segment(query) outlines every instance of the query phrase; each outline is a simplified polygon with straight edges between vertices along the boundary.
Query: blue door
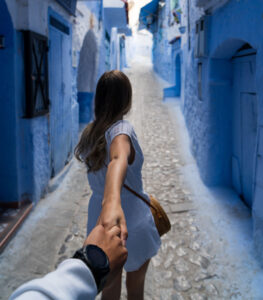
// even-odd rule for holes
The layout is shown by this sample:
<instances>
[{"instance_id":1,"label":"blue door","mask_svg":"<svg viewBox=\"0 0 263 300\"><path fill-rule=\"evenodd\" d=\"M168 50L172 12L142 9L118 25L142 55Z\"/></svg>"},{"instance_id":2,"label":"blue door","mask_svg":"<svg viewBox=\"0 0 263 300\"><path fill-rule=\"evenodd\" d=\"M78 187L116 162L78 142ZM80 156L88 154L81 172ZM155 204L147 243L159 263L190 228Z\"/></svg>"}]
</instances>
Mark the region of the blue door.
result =
<instances>
[{"instance_id":1,"label":"blue door","mask_svg":"<svg viewBox=\"0 0 263 300\"><path fill-rule=\"evenodd\" d=\"M253 197L253 185L255 165L255 157L256 145L258 109L257 100L257 96L255 86L255 77L256 55L250 49L250 53L246 53L246 55L239 55L233 59L234 72L233 91L233 145L232 174L232 180L234 188L247 204L248 206L252 207Z\"/></svg>"},{"instance_id":2,"label":"blue door","mask_svg":"<svg viewBox=\"0 0 263 300\"><path fill-rule=\"evenodd\" d=\"M70 28L68 24L57 17L50 16L49 33L50 44L49 55L49 71L50 93L50 136L51 158L51 164L52 176L55 176L64 166L70 159L72 151L72 130L71 126L72 122L71 101L72 80L71 76L71 41Z\"/></svg>"},{"instance_id":3,"label":"blue door","mask_svg":"<svg viewBox=\"0 0 263 300\"><path fill-rule=\"evenodd\" d=\"M176 59L175 70L175 74L176 90L176 96L179 97L180 97L181 89L181 61L180 54L177 54Z\"/></svg>"}]
</instances>

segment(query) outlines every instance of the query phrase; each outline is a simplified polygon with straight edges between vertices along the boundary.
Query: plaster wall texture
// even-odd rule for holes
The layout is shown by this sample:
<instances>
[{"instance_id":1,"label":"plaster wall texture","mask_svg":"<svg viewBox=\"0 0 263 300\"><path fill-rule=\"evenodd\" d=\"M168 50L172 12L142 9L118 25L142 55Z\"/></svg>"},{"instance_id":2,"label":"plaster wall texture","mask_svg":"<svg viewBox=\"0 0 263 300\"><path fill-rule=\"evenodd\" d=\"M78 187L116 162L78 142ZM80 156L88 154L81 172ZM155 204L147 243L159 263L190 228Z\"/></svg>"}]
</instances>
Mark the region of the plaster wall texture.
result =
<instances>
[{"instance_id":1,"label":"plaster wall texture","mask_svg":"<svg viewBox=\"0 0 263 300\"><path fill-rule=\"evenodd\" d=\"M40 0L18 0L20 1L12 0L5 0L7 4L10 14L11 14L13 23L16 30L25 30L29 29L43 35L48 35L48 16L47 12L49 7L53 9L59 13L59 14L70 22L73 22L74 17L69 15L58 3L53 0L48 0L44 1Z\"/></svg>"},{"instance_id":2,"label":"plaster wall texture","mask_svg":"<svg viewBox=\"0 0 263 300\"><path fill-rule=\"evenodd\" d=\"M63 20L67 20L70 25L74 18L68 14L63 8L54 1L23 0L19 1L7 0L5 1L12 19L13 26L7 26L6 21L3 28L10 28L12 33L6 35L13 38L12 47L9 43L6 53L9 53L10 61L5 59L5 63L10 71L10 67L14 72L8 72L10 76L8 85L3 84L2 87L9 91L3 94L10 95L7 108L9 116L8 127L13 126L9 133L8 149L9 161L9 168L2 168L12 174L12 178L5 177L8 181L11 188L6 185L1 189L3 193L7 193L0 198L7 202L14 202L26 199L37 202L43 194L49 181L51 174L50 151L50 119L48 115L31 119L24 119L25 97L24 64L24 46L22 33L18 31L22 29L31 30L43 35L49 36L48 23L48 12L53 9ZM76 144L78 137L78 105L76 102L76 94L70 92L69 106L67 106L67 111L64 117L71 121L63 134L62 139L71 139L69 145L72 157L73 146ZM71 90L76 84L76 74L74 78L74 70L71 68L67 74L67 89ZM56 115L56 118L61 119L62 115ZM71 42L70 44L70 59L71 57ZM5 78L5 71L1 76ZM13 123L9 121L13 119Z\"/></svg>"},{"instance_id":3,"label":"plaster wall texture","mask_svg":"<svg viewBox=\"0 0 263 300\"><path fill-rule=\"evenodd\" d=\"M82 123L87 123L93 118L93 99L97 82L99 78L105 71L106 66L105 63L104 27L100 18L100 14L102 14L100 2L95 3L87 1L77 2L77 17L73 29L73 51L76 58L76 64L77 83L76 90L79 107L79 121ZM103 15L101 15L102 19Z\"/></svg>"},{"instance_id":4,"label":"plaster wall texture","mask_svg":"<svg viewBox=\"0 0 263 300\"><path fill-rule=\"evenodd\" d=\"M228 2L230 0L196 0L196 5L197 7L201 7L208 11L210 13L214 11Z\"/></svg>"},{"instance_id":5,"label":"plaster wall texture","mask_svg":"<svg viewBox=\"0 0 263 300\"><path fill-rule=\"evenodd\" d=\"M119 64L118 60L119 52L119 43L117 29L116 27L113 27L111 30L110 51L110 68L111 70L118 69Z\"/></svg>"},{"instance_id":6,"label":"plaster wall texture","mask_svg":"<svg viewBox=\"0 0 263 300\"><path fill-rule=\"evenodd\" d=\"M17 112L16 116L17 130L17 140L16 140L18 151L17 171L19 179L19 196L13 201L22 200L29 200L34 202L40 199L44 192L50 178L50 151L48 143L49 137L49 118L47 115L38 117L31 119L24 118L25 112L25 79L23 75L24 73L24 49L23 34L15 30L16 34L15 75L15 100L17 104Z\"/></svg>"},{"instance_id":7,"label":"plaster wall texture","mask_svg":"<svg viewBox=\"0 0 263 300\"><path fill-rule=\"evenodd\" d=\"M263 88L260 82L263 75L261 66L263 62L263 49L260 37L263 33L261 29L263 21L261 16L263 8L262 1L230 1L218 9L214 10L210 18L209 30L207 34L208 42L208 56L198 59L194 57L193 50L195 43L194 32L192 32L192 48L188 50L187 41L183 42L183 46L185 77L184 103L183 108L187 126L190 134L192 151L196 159L202 179L208 185L219 185L232 186L232 169L231 165L232 141L236 138L232 134L232 111L238 109L233 106L233 69L231 58L242 45L248 43L257 51L256 60L256 73L255 77L258 113L258 125L254 164L253 195L252 207L254 227L254 240L259 258L263 261L262 249L263 245L263 222L262 183L263 167L259 150L263 138L261 134L263 103ZM198 63L202 63L202 98L198 98ZM191 15L192 22L198 19L200 15L196 9L197 15Z\"/></svg>"},{"instance_id":8,"label":"plaster wall texture","mask_svg":"<svg viewBox=\"0 0 263 300\"><path fill-rule=\"evenodd\" d=\"M158 9L158 20L156 26L156 30L153 34L153 52L154 70L164 79L170 83L174 84L173 75L173 70L170 68L172 51L171 45L169 43L168 31L167 28L169 27L168 22L168 17L170 9L169 0L164 7Z\"/></svg>"},{"instance_id":9,"label":"plaster wall texture","mask_svg":"<svg viewBox=\"0 0 263 300\"><path fill-rule=\"evenodd\" d=\"M17 140L17 126L16 119L17 107L15 99L15 90L14 86L15 82L15 53L16 49L15 32L13 28L12 20L5 2L1 0L0 5L0 22L1 32L5 37L5 49L0 49L0 63L1 67L0 78L1 81L0 90L1 108L0 113L0 124L2 129L1 134L0 163L0 198L2 202L13 201L17 199L19 192L19 180L17 166L18 162L18 158L17 154L18 152L16 140Z\"/></svg>"},{"instance_id":10,"label":"plaster wall texture","mask_svg":"<svg viewBox=\"0 0 263 300\"><path fill-rule=\"evenodd\" d=\"M153 59L154 69L160 76L171 84L176 85L176 57L179 53L182 65L183 59L182 51L174 51L174 45L169 43L177 37L182 39L182 45L186 43L187 39L186 37L187 33L183 34L180 33L179 27L183 27L187 28L187 1L180 1L178 9L182 10L181 18L181 22L178 24L172 20L171 9L169 0L167 0L163 8L159 8L158 17L158 26L157 30L153 34ZM181 76L183 76L183 68L181 68ZM190 21L193 23L196 21L191 19ZM195 14L195 10L193 10L192 14ZM195 28L195 25L191 28Z\"/></svg>"}]
</instances>

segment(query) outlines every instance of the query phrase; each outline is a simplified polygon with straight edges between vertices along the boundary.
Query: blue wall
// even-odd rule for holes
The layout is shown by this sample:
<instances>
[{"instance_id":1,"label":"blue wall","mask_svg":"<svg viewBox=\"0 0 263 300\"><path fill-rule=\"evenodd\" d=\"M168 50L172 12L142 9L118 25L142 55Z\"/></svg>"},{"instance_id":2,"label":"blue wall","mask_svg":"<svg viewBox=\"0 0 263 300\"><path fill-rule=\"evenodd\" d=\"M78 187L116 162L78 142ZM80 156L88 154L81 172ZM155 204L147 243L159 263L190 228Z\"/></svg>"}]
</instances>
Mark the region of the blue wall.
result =
<instances>
[{"instance_id":1,"label":"blue wall","mask_svg":"<svg viewBox=\"0 0 263 300\"><path fill-rule=\"evenodd\" d=\"M256 90L258 109L258 122L256 148L254 152L255 160L253 165L255 176L253 182L253 197L252 206L254 225L254 235L257 251L263 262L263 191L261 187L263 183L263 164L260 153L263 135L259 133L263 127L263 87L262 83L263 73L263 46L262 42L263 30L263 21L262 17L263 5L262 1L257 0L253 1L246 0L236 1L232 0L212 14L208 31L208 57L194 58L193 49L188 63L184 65L187 80L185 84L184 114L191 138L191 146L198 165L202 179L208 185L222 185L232 187L232 159L233 147L236 137L233 132L233 114L238 108L233 105L233 65L231 59L238 49L247 42L256 52ZM202 97L198 98L198 63L202 63ZM249 74L245 73L241 79L246 81ZM184 54L188 56L188 49L184 49Z\"/></svg>"},{"instance_id":2,"label":"blue wall","mask_svg":"<svg viewBox=\"0 0 263 300\"><path fill-rule=\"evenodd\" d=\"M170 1L166 1L166 5L160 10L158 12L157 24L155 24L158 30L154 30L153 37L153 46L152 55L154 71L165 80L170 83L174 85L175 84L174 77L174 67L171 68L172 60L173 60L172 53L172 47L169 43L167 35L167 17L169 13L170 7Z\"/></svg>"},{"instance_id":3,"label":"blue wall","mask_svg":"<svg viewBox=\"0 0 263 300\"><path fill-rule=\"evenodd\" d=\"M172 77L171 81L174 85L170 87L163 90L163 96L164 98L169 97L180 97L181 95L181 64L182 59L181 46L181 38L179 38L173 43L171 47L172 47L171 58L170 65L169 69L171 70L170 73ZM155 62L155 65L162 63L160 60Z\"/></svg>"},{"instance_id":4,"label":"blue wall","mask_svg":"<svg viewBox=\"0 0 263 300\"><path fill-rule=\"evenodd\" d=\"M94 93L86 92L78 92L79 113L79 122L82 123L88 123L92 120L93 116L93 101Z\"/></svg>"},{"instance_id":5,"label":"blue wall","mask_svg":"<svg viewBox=\"0 0 263 300\"><path fill-rule=\"evenodd\" d=\"M18 201L19 195L19 181L17 163L18 165L17 148L17 125L16 121L17 117L17 108L15 96L15 53L16 49L15 34L12 23L5 1L0 1L0 34L5 37L5 49L0 49L0 63L1 67L0 76L0 91L1 103L0 118L1 136L0 159L0 202L13 202Z\"/></svg>"},{"instance_id":6,"label":"blue wall","mask_svg":"<svg viewBox=\"0 0 263 300\"><path fill-rule=\"evenodd\" d=\"M96 86L96 78L98 74L99 64L98 60L99 54L99 50L94 30L90 29L85 36L79 56L78 72L77 77L78 100L79 106L79 122L85 124L89 123L93 117L93 98Z\"/></svg>"},{"instance_id":7,"label":"blue wall","mask_svg":"<svg viewBox=\"0 0 263 300\"><path fill-rule=\"evenodd\" d=\"M25 106L26 100L25 96L24 59L24 44L23 33L13 29L11 18L4 1L0 2L0 33L6 37L5 42L7 48L0 50L1 78L0 92L2 107L0 114L0 123L3 129L1 135L2 146L0 150L0 202L18 202L25 199L36 202L43 196L51 176L57 174L72 157L74 148L78 139L78 104L76 100L76 94L72 93L73 79L74 74L71 64L71 33L66 39L62 37L60 45L62 50L59 59L54 63L49 55L49 67L52 75L49 79L50 91L57 90L61 97L51 97L50 114L29 119L25 118ZM51 49L53 56L58 49L51 48L58 41L50 34ZM61 70L61 78L57 81L53 80L55 75L54 71ZM51 10L47 13L52 14L61 21L65 22L60 16ZM59 86L54 86L57 82Z\"/></svg>"}]
</instances>

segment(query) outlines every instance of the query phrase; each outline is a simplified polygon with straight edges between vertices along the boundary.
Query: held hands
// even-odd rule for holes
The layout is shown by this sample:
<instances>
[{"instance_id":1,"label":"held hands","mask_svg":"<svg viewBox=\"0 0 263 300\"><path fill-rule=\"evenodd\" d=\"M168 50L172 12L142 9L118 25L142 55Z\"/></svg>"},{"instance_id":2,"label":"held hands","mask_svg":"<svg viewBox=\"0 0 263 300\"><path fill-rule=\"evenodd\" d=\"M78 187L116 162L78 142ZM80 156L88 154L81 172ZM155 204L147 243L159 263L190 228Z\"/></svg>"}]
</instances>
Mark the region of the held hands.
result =
<instances>
[{"instance_id":1,"label":"held hands","mask_svg":"<svg viewBox=\"0 0 263 300\"><path fill-rule=\"evenodd\" d=\"M99 218L97 224L99 224L103 226L106 230L110 230L112 228L117 225L120 229L120 236L123 246L126 246L126 241L128 237L128 234L126 222L123 210L122 209L121 204L114 202L108 202L104 201L102 205L102 210Z\"/></svg>"},{"instance_id":2,"label":"held hands","mask_svg":"<svg viewBox=\"0 0 263 300\"><path fill-rule=\"evenodd\" d=\"M110 265L111 273L113 273L123 267L123 266L127 259L128 254L127 249L123 247L122 242L119 236L120 234L120 228L117 226L113 226L110 230L106 230L102 225L97 225L91 232L85 241L84 246L91 244L96 245L104 251L108 257Z\"/></svg>"}]
</instances>

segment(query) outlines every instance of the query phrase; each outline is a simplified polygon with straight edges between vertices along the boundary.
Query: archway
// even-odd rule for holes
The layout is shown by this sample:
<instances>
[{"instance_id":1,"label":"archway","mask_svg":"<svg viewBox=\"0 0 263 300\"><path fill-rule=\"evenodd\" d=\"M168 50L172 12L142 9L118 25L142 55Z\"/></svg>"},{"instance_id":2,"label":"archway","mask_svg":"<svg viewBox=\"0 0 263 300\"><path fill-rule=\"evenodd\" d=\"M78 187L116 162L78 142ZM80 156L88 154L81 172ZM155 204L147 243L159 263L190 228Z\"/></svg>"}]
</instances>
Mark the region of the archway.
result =
<instances>
[{"instance_id":1,"label":"archway","mask_svg":"<svg viewBox=\"0 0 263 300\"><path fill-rule=\"evenodd\" d=\"M92 118L92 102L95 90L96 79L97 69L97 60L98 50L97 45L96 38L93 31L89 30L86 35L84 39L80 54L78 71L77 82L78 95L79 109L79 119L80 123L88 123Z\"/></svg>"},{"instance_id":2,"label":"archway","mask_svg":"<svg viewBox=\"0 0 263 300\"><path fill-rule=\"evenodd\" d=\"M210 154L211 167L214 171L213 175L218 183L225 184L233 187L246 204L251 207L253 199L253 185L255 166L256 136L257 134L257 94L255 82L256 64L256 50L249 44L245 41L239 40L228 40L218 47L213 56L210 62L210 70L209 74L210 84L209 88L210 98L210 124L213 129L214 140L212 144L217 145Z\"/></svg>"}]
</instances>

